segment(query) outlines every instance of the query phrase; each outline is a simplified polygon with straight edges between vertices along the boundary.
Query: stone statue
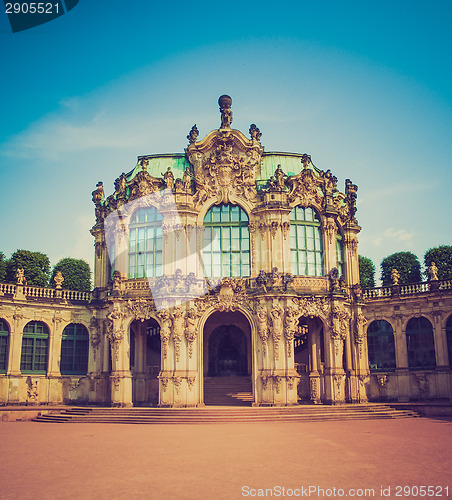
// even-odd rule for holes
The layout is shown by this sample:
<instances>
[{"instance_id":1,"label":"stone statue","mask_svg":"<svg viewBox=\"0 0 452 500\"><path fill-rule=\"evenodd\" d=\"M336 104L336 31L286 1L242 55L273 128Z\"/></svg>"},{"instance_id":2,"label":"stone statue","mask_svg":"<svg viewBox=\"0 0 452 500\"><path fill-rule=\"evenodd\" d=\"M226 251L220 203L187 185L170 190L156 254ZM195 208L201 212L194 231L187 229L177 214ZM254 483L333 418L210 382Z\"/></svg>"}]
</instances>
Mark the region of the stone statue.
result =
<instances>
[{"instance_id":1,"label":"stone statue","mask_svg":"<svg viewBox=\"0 0 452 500\"><path fill-rule=\"evenodd\" d=\"M57 271L57 272L54 278L54 281L56 285L56 289L61 289L62 287L62 283L64 282L64 278L61 272L62 271Z\"/></svg>"},{"instance_id":2,"label":"stone statue","mask_svg":"<svg viewBox=\"0 0 452 500\"><path fill-rule=\"evenodd\" d=\"M268 319L267 310L265 307L261 306L258 311L257 315L258 319L258 333L261 339L264 343L267 341L268 335Z\"/></svg>"},{"instance_id":3,"label":"stone statue","mask_svg":"<svg viewBox=\"0 0 452 500\"><path fill-rule=\"evenodd\" d=\"M96 186L97 188L96 190L92 192L92 200L96 205L100 205L104 197L103 182L99 181Z\"/></svg>"},{"instance_id":4,"label":"stone statue","mask_svg":"<svg viewBox=\"0 0 452 500\"><path fill-rule=\"evenodd\" d=\"M250 127L249 132L251 136L252 139L255 140L259 141L262 134L261 134L259 129L255 124L251 124Z\"/></svg>"},{"instance_id":5,"label":"stone statue","mask_svg":"<svg viewBox=\"0 0 452 500\"><path fill-rule=\"evenodd\" d=\"M24 273L24 269L18 268L16 272L16 284L21 285L25 285L26 283L26 281Z\"/></svg>"},{"instance_id":6,"label":"stone statue","mask_svg":"<svg viewBox=\"0 0 452 500\"><path fill-rule=\"evenodd\" d=\"M191 191L191 181L192 175L191 177L190 169L187 167L184 172L182 181L183 183L184 191L188 193Z\"/></svg>"},{"instance_id":7,"label":"stone statue","mask_svg":"<svg viewBox=\"0 0 452 500\"><path fill-rule=\"evenodd\" d=\"M432 262L430 266L428 267L428 271L429 281L434 281L438 280L438 269L435 263L436 262Z\"/></svg>"},{"instance_id":8,"label":"stone statue","mask_svg":"<svg viewBox=\"0 0 452 500\"><path fill-rule=\"evenodd\" d=\"M400 275L397 269L394 268L391 273L391 278L393 286L394 285L398 285L399 283Z\"/></svg>"},{"instance_id":9,"label":"stone statue","mask_svg":"<svg viewBox=\"0 0 452 500\"><path fill-rule=\"evenodd\" d=\"M218 103L220 107L221 117L221 128L230 128L232 121L232 113L231 109L232 101L231 97L227 95L223 95L219 97Z\"/></svg>"},{"instance_id":10,"label":"stone statue","mask_svg":"<svg viewBox=\"0 0 452 500\"><path fill-rule=\"evenodd\" d=\"M189 135L187 136L187 140L188 138L190 144L191 144L195 143L199 134L196 124L195 124L190 131Z\"/></svg>"},{"instance_id":11,"label":"stone statue","mask_svg":"<svg viewBox=\"0 0 452 500\"><path fill-rule=\"evenodd\" d=\"M164 174L162 173L163 178L167 189L173 189L174 185L174 176L172 172L171 171L171 167L168 167L166 172Z\"/></svg>"},{"instance_id":12,"label":"stone statue","mask_svg":"<svg viewBox=\"0 0 452 500\"><path fill-rule=\"evenodd\" d=\"M284 190L285 188L285 179L287 176L283 171L281 168L281 165L278 165L276 170L275 173L276 183L278 188Z\"/></svg>"}]
</instances>

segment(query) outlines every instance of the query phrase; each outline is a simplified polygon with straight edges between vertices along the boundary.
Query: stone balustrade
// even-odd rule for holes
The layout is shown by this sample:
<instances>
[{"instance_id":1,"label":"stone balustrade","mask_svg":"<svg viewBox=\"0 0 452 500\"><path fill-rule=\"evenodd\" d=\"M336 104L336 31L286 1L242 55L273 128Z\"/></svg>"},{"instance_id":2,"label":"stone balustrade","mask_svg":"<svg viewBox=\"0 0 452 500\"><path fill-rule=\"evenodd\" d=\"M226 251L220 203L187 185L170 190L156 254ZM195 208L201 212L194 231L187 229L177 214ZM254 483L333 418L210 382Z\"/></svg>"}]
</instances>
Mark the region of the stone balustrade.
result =
<instances>
[{"instance_id":1,"label":"stone balustrade","mask_svg":"<svg viewBox=\"0 0 452 500\"><path fill-rule=\"evenodd\" d=\"M27 299L29 298L34 299L57 299L66 300L70 302L83 302L87 303L91 301L92 297L92 292L86 292L71 290L59 289L22 285L4 283L0 283L0 296L7 295L17 296L18 293Z\"/></svg>"},{"instance_id":2,"label":"stone balustrade","mask_svg":"<svg viewBox=\"0 0 452 500\"><path fill-rule=\"evenodd\" d=\"M428 293L434 291L452 290L452 280L438 280L434 281L431 281L407 284L395 285L391 286L370 288L363 289L363 299L374 299L389 298L395 295L402 296L407 296Z\"/></svg>"}]
</instances>

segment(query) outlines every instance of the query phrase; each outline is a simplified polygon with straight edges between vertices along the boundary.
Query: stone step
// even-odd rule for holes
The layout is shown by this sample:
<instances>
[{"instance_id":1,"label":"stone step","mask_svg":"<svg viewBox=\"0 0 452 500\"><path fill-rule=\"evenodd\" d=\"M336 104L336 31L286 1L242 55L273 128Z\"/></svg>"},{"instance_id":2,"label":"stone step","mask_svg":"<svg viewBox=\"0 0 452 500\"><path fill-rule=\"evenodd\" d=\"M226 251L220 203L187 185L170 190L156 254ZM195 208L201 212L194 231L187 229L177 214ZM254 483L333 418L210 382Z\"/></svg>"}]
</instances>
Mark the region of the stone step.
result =
<instances>
[{"instance_id":1,"label":"stone step","mask_svg":"<svg viewBox=\"0 0 452 500\"><path fill-rule=\"evenodd\" d=\"M344 405L339 407L331 406L313 406L270 408L244 408L220 407L165 409L150 408L146 409L138 408L72 408L57 414L42 415L33 420L37 422L72 423L103 423L158 424L219 423L250 422L268 422L272 421L291 422L341 420L411 418L420 416L415 412L410 410L397 410L385 405L364 407L360 405Z\"/></svg>"}]
</instances>

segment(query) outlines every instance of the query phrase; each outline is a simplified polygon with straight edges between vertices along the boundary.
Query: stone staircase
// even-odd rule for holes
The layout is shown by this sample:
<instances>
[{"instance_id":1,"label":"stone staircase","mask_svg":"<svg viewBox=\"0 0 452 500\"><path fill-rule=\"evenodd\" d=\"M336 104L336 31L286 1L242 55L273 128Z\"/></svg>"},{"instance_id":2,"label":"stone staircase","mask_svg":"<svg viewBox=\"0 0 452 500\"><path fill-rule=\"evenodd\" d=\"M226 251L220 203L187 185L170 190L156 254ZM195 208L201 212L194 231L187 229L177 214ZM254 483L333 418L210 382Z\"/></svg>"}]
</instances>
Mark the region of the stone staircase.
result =
<instances>
[{"instance_id":1,"label":"stone staircase","mask_svg":"<svg viewBox=\"0 0 452 500\"><path fill-rule=\"evenodd\" d=\"M206 405L215 406L251 406L253 402L252 385L251 378L247 376L230 376L228 377L206 377L204 380L204 401Z\"/></svg>"},{"instance_id":2,"label":"stone staircase","mask_svg":"<svg viewBox=\"0 0 452 500\"><path fill-rule=\"evenodd\" d=\"M53 414L43 414L34 419L35 422L72 423L105 423L128 424L187 424L265 422L307 422L320 421L392 419L419 417L419 414L411 410L395 409L388 405L376 403L372 404L361 404L332 406L314 405L304 405L289 407L230 407L208 406L201 408L128 408L75 407Z\"/></svg>"}]
</instances>

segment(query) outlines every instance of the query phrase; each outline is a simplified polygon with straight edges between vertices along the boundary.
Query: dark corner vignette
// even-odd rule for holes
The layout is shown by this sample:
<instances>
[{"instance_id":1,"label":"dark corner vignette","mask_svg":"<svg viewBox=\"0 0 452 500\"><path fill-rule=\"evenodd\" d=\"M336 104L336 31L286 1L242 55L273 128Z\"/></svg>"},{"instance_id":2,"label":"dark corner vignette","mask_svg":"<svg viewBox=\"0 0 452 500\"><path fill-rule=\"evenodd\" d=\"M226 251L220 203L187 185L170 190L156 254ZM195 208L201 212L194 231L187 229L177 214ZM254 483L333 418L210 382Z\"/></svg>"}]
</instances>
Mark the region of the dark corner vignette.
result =
<instances>
[{"instance_id":1,"label":"dark corner vignette","mask_svg":"<svg viewBox=\"0 0 452 500\"><path fill-rule=\"evenodd\" d=\"M5 10L4 11L8 18L13 33L23 31L35 27L53 20L65 14L75 7L79 2L79 0L57 0L42 2L37 2L29 0L12 1L3 0Z\"/></svg>"}]
</instances>

